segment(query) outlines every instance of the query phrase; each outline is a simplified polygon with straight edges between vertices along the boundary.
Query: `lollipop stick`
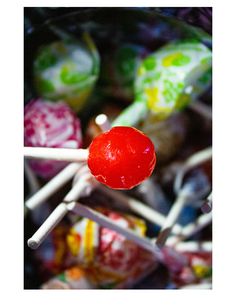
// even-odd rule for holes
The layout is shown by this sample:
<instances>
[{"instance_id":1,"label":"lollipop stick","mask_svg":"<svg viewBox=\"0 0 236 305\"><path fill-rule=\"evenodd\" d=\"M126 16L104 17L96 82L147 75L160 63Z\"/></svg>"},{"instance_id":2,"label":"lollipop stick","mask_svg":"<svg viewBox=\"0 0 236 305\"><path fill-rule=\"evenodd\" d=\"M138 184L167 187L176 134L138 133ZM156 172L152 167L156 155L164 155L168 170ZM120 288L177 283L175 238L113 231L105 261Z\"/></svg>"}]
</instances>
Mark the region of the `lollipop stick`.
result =
<instances>
[{"instance_id":1,"label":"lollipop stick","mask_svg":"<svg viewBox=\"0 0 236 305\"><path fill-rule=\"evenodd\" d=\"M104 193L118 201L120 205L120 203L127 207L132 211L136 213L144 218L157 225L162 227L164 225L165 221L165 216L153 209L136 199L130 197L117 191L115 191L104 186L100 184L98 187ZM176 224L173 228L173 233L178 234L182 229L181 225Z\"/></svg>"},{"instance_id":2,"label":"lollipop stick","mask_svg":"<svg viewBox=\"0 0 236 305\"><path fill-rule=\"evenodd\" d=\"M31 194L32 193L33 193L37 192L40 188L40 184L37 178L32 170L28 164L26 160L24 162L24 168L25 172L28 182Z\"/></svg>"},{"instance_id":3,"label":"lollipop stick","mask_svg":"<svg viewBox=\"0 0 236 305\"><path fill-rule=\"evenodd\" d=\"M195 222L189 224L184 227L183 228L179 235L180 236L171 237L168 239L167 244L168 246L172 246L179 242L184 240L190 237L198 232L205 227L211 223L212 219L212 213L208 213L210 214L205 214L198 217Z\"/></svg>"},{"instance_id":4,"label":"lollipop stick","mask_svg":"<svg viewBox=\"0 0 236 305\"><path fill-rule=\"evenodd\" d=\"M60 203L56 208L50 215L43 224L27 242L29 247L33 249L34 249L38 248L40 244L44 241L47 236L61 220L66 214L68 210L67 211L67 207L65 203Z\"/></svg>"},{"instance_id":5,"label":"lollipop stick","mask_svg":"<svg viewBox=\"0 0 236 305\"><path fill-rule=\"evenodd\" d=\"M95 122L100 128L103 132L105 132L111 129L111 125L109 121L107 116L105 114L101 114L97 116L95 120Z\"/></svg>"},{"instance_id":6,"label":"lollipop stick","mask_svg":"<svg viewBox=\"0 0 236 305\"><path fill-rule=\"evenodd\" d=\"M211 252L212 250L212 242L201 242L193 241L190 241L186 242L181 242L177 244L174 248L175 248L175 250L182 252Z\"/></svg>"},{"instance_id":7,"label":"lollipop stick","mask_svg":"<svg viewBox=\"0 0 236 305\"><path fill-rule=\"evenodd\" d=\"M194 154L189 158L187 160L184 164L180 169L177 174L174 183L174 189L176 194L178 194L179 190L181 189L182 183L185 173L194 167L203 163L207 161L212 158L212 147L208 147L208 148L202 150Z\"/></svg>"},{"instance_id":8,"label":"lollipop stick","mask_svg":"<svg viewBox=\"0 0 236 305\"><path fill-rule=\"evenodd\" d=\"M181 196L181 192L179 196L178 196L165 220L164 225L163 225L160 233L159 233L156 244L160 247L162 247L165 243L171 232L173 227L181 212L186 202L186 196L182 195Z\"/></svg>"},{"instance_id":9,"label":"lollipop stick","mask_svg":"<svg viewBox=\"0 0 236 305\"><path fill-rule=\"evenodd\" d=\"M208 213L210 214L204 214L197 218L196 222L190 224L184 227L181 233L181 234L185 239L193 235L206 226L211 223L212 219L212 213Z\"/></svg>"},{"instance_id":10,"label":"lollipop stick","mask_svg":"<svg viewBox=\"0 0 236 305\"><path fill-rule=\"evenodd\" d=\"M90 219L96 222L100 225L104 227L106 227L123 235L129 240L130 240L149 251L150 251L159 259L163 258L160 252L160 249L148 239L139 236L135 233L129 229L127 229L115 223L107 217L98 212L91 209L81 204L74 202L72 202L68 204L68 209L79 215Z\"/></svg>"},{"instance_id":11,"label":"lollipop stick","mask_svg":"<svg viewBox=\"0 0 236 305\"><path fill-rule=\"evenodd\" d=\"M65 197L62 203L59 204L55 209L49 216L41 226L35 233L28 241L28 246L33 249L35 249L39 247L39 246L45 239L48 235L61 220L67 213L68 212L67 203L78 199L80 196L87 195L88 190L90 190L90 183L86 181L82 179L76 182L70 191Z\"/></svg>"},{"instance_id":12,"label":"lollipop stick","mask_svg":"<svg viewBox=\"0 0 236 305\"><path fill-rule=\"evenodd\" d=\"M46 184L40 189L30 198L25 202L25 204L27 208L32 210L34 209L46 200L72 178L78 170L80 168L81 164L75 163L71 163L66 167L58 174L54 177Z\"/></svg>"},{"instance_id":13,"label":"lollipop stick","mask_svg":"<svg viewBox=\"0 0 236 305\"><path fill-rule=\"evenodd\" d=\"M195 289L210 289L212 288L212 284L210 283L209 283L205 282L207 283L202 283L190 285L186 285L181 287L180 289L192 289L190 290Z\"/></svg>"},{"instance_id":14,"label":"lollipop stick","mask_svg":"<svg viewBox=\"0 0 236 305\"><path fill-rule=\"evenodd\" d=\"M88 155L88 150L86 149L77 149L57 148L37 147L24 147L24 156L30 158L35 158L53 160L67 161L74 162L80 162L87 161Z\"/></svg>"},{"instance_id":15,"label":"lollipop stick","mask_svg":"<svg viewBox=\"0 0 236 305\"><path fill-rule=\"evenodd\" d=\"M199 101L195 101L193 102L188 106L191 108L191 109L203 116L207 119L210 120L212 120L212 109L206 105Z\"/></svg>"}]
</instances>

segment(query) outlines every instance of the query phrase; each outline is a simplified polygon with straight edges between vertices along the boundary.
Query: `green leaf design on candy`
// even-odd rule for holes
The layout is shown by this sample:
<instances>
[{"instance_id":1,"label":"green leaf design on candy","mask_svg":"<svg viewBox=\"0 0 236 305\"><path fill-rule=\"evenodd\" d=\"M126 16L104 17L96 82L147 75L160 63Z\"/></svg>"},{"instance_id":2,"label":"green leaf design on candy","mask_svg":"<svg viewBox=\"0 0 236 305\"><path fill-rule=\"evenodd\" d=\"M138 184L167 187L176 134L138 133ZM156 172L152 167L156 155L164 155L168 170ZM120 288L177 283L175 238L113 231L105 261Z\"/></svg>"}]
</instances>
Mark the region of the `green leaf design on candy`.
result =
<instances>
[{"instance_id":1,"label":"green leaf design on candy","mask_svg":"<svg viewBox=\"0 0 236 305\"><path fill-rule=\"evenodd\" d=\"M85 80L89 77L88 76L87 74L83 74L78 71L74 70L73 69L71 66L65 66L67 65L63 66L61 71L60 76L62 82L68 85L71 85L76 84Z\"/></svg>"},{"instance_id":2,"label":"green leaf design on candy","mask_svg":"<svg viewBox=\"0 0 236 305\"><path fill-rule=\"evenodd\" d=\"M35 62L35 67L38 71L42 71L45 70L50 67L55 65L57 62L57 57L52 52L50 48L48 47L44 47L46 48L42 49L36 61Z\"/></svg>"},{"instance_id":3,"label":"green leaf design on candy","mask_svg":"<svg viewBox=\"0 0 236 305\"><path fill-rule=\"evenodd\" d=\"M143 64L146 70L151 71L155 69L156 69L156 58L153 56L151 55L147 57L143 62Z\"/></svg>"},{"instance_id":4,"label":"green leaf design on candy","mask_svg":"<svg viewBox=\"0 0 236 305\"><path fill-rule=\"evenodd\" d=\"M163 58L162 63L164 67L168 67L172 65L175 66L183 66L188 64L191 60L192 59L188 56L180 52L175 53L171 54Z\"/></svg>"}]
</instances>

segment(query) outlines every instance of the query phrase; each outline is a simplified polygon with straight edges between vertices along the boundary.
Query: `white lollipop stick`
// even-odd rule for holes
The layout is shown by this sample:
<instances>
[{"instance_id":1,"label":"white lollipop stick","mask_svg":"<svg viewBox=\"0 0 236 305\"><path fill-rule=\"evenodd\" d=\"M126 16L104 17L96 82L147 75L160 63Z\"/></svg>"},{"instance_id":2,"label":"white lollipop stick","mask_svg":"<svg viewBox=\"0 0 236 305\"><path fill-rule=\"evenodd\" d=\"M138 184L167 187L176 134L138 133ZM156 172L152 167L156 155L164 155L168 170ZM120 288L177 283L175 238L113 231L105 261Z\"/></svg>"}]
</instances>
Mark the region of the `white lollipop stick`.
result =
<instances>
[{"instance_id":1,"label":"white lollipop stick","mask_svg":"<svg viewBox=\"0 0 236 305\"><path fill-rule=\"evenodd\" d=\"M185 192L185 188L181 189L182 185L183 178L186 172L193 167L206 161L212 157L212 147L205 149L197 153L196 153L189 158L187 160L178 172L174 183L174 188L176 193L179 194L176 201L173 205L168 215L159 235L157 239L157 243L159 247L163 246L171 232L173 227L179 216L181 212L181 211L189 197L188 194L189 191L187 187Z\"/></svg>"},{"instance_id":2,"label":"white lollipop stick","mask_svg":"<svg viewBox=\"0 0 236 305\"><path fill-rule=\"evenodd\" d=\"M205 227L211 223L212 219L212 213L208 213L200 216L196 219L196 221L185 226L179 234L179 236L175 236L171 237L167 240L167 246L172 246L179 242L188 238L195 234Z\"/></svg>"},{"instance_id":3,"label":"white lollipop stick","mask_svg":"<svg viewBox=\"0 0 236 305\"><path fill-rule=\"evenodd\" d=\"M80 216L88 218L94 221L100 225L104 227L106 227L120 234L124 235L127 239L132 241L149 251L151 251L158 259L162 259L163 257L161 253L159 248L147 238L142 237L138 235L129 229L123 227L115 223L107 217L102 214L76 202L72 202L68 204L68 210L72 211Z\"/></svg>"},{"instance_id":4,"label":"white lollipop stick","mask_svg":"<svg viewBox=\"0 0 236 305\"><path fill-rule=\"evenodd\" d=\"M175 248L175 250L182 252L211 252L212 250L212 242L203 242L189 241L187 242L181 242L177 244L174 248Z\"/></svg>"},{"instance_id":5,"label":"white lollipop stick","mask_svg":"<svg viewBox=\"0 0 236 305\"><path fill-rule=\"evenodd\" d=\"M40 184L37 178L32 170L28 164L26 160L25 160L24 164L24 168L25 172L28 182L30 190L30 193L34 193L38 191L40 188Z\"/></svg>"},{"instance_id":6,"label":"white lollipop stick","mask_svg":"<svg viewBox=\"0 0 236 305\"><path fill-rule=\"evenodd\" d=\"M159 234L156 242L159 247L162 247L165 243L171 232L173 227L179 216L186 202L187 198L186 196L182 194L182 191L174 203L168 215L167 216Z\"/></svg>"},{"instance_id":7,"label":"white lollipop stick","mask_svg":"<svg viewBox=\"0 0 236 305\"><path fill-rule=\"evenodd\" d=\"M57 148L37 147L24 147L24 156L28 158L35 158L52 160L56 160L74 162L82 162L87 161L88 155L88 150L86 149L77 149Z\"/></svg>"},{"instance_id":8,"label":"white lollipop stick","mask_svg":"<svg viewBox=\"0 0 236 305\"><path fill-rule=\"evenodd\" d=\"M208 213L210 214L205 214L198 217L196 221L197 222L191 223L183 228L181 235L185 238L187 238L193 235L212 222L212 213Z\"/></svg>"},{"instance_id":9,"label":"white lollipop stick","mask_svg":"<svg viewBox=\"0 0 236 305\"><path fill-rule=\"evenodd\" d=\"M108 118L105 114L101 114L97 116L95 120L95 122L100 128L103 132L105 132L111 129L111 127L112 127L110 122L109 122Z\"/></svg>"},{"instance_id":10,"label":"white lollipop stick","mask_svg":"<svg viewBox=\"0 0 236 305\"><path fill-rule=\"evenodd\" d=\"M60 203L56 208L50 215L46 220L34 234L28 241L27 243L29 247L33 249L37 249L39 246L45 239L48 235L61 220L67 213L67 208L65 203Z\"/></svg>"},{"instance_id":11,"label":"white lollipop stick","mask_svg":"<svg viewBox=\"0 0 236 305\"><path fill-rule=\"evenodd\" d=\"M194 111L198 113L204 117L209 120L212 120L212 109L208 106L199 101L193 101L193 102L189 104L189 108L190 108Z\"/></svg>"},{"instance_id":12,"label":"white lollipop stick","mask_svg":"<svg viewBox=\"0 0 236 305\"><path fill-rule=\"evenodd\" d=\"M81 166L81 164L77 163L71 163L66 167L46 184L40 189L30 198L25 202L26 207L32 210L34 209L46 200L58 190L73 177Z\"/></svg>"},{"instance_id":13,"label":"white lollipop stick","mask_svg":"<svg viewBox=\"0 0 236 305\"><path fill-rule=\"evenodd\" d=\"M106 194L111 197L118 201L120 203L127 207L132 211L136 213L144 218L157 225L162 227L164 225L166 218L160 213L146 205L140 201L136 199L130 197L118 191L115 191L106 187L99 183L98 188L101 190ZM176 224L173 228L173 234L177 234L182 231L183 227L177 224Z\"/></svg>"},{"instance_id":14,"label":"white lollipop stick","mask_svg":"<svg viewBox=\"0 0 236 305\"><path fill-rule=\"evenodd\" d=\"M67 213L68 212L67 203L76 200L81 196L83 195L87 195L91 190L91 183L84 180L85 179L80 179L82 180L77 181L69 192L65 197L62 203L59 204L35 233L28 241L28 246L33 249L35 249L39 247L39 246L45 239L48 235L61 220Z\"/></svg>"},{"instance_id":15,"label":"white lollipop stick","mask_svg":"<svg viewBox=\"0 0 236 305\"><path fill-rule=\"evenodd\" d=\"M25 204L28 208L32 210L38 206L52 195L66 183L71 179L72 179L80 167L81 165L77 163L71 163L61 171L46 184L38 191L36 188L34 192L39 191L35 194L25 202ZM95 120L96 124L100 127L102 131L106 131L110 129L111 125L106 115L105 114L101 114L97 116ZM30 175L30 167L29 169L26 163L26 168L28 176ZM29 148L25 146L24 150L29 150ZM29 183L31 180L34 181L32 180L34 179L29 179ZM53 150L55 151L54 147Z\"/></svg>"},{"instance_id":16,"label":"white lollipop stick","mask_svg":"<svg viewBox=\"0 0 236 305\"><path fill-rule=\"evenodd\" d=\"M179 192L182 186L182 183L185 173L194 167L198 165L207 161L212 158L212 147L208 147L208 148L202 150L194 154L190 157L187 160L184 164L179 170L176 176L174 183L174 188L176 195Z\"/></svg>"},{"instance_id":17,"label":"white lollipop stick","mask_svg":"<svg viewBox=\"0 0 236 305\"><path fill-rule=\"evenodd\" d=\"M202 283L190 285L186 285L181 287L180 289L212 289L212 284L207 282L206 283Z\"/></svg>"}]
</instances>

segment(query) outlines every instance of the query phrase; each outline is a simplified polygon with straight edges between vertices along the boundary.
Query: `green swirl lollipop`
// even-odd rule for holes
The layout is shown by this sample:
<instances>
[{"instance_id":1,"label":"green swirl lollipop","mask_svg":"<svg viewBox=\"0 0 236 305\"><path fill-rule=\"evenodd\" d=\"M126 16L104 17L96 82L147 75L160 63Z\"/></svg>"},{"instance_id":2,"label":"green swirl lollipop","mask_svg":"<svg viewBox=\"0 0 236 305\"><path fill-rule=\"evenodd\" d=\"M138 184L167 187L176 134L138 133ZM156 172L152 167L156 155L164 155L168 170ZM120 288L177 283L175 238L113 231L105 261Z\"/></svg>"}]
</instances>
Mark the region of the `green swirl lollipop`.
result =
<instances>
[{"instance_id":1,"label":"green swirl lollipop","mask_svg":"<svg viewBox=\"0 0 236 305\"><path fill-rule=\"evenodd\" d=\"M57 41L45 46L40 49L34 62L34 76L36 88L40 96L54 101L61 100L65 101L76 111L80 110L88 98L95 84L98 77L100 65L100 60L99 55L93 42L89 35L86 32L83 36L83 41L79 42L71 39Z\"/></svg>"},{"instance_id":2,"label":"green swirl lollipop","mask_svg":"<svg viewBox=\"0 0 236 305\"><path fill-rule=\"evenodd\" d=\"M199 95L209 86L211 79L211 65L212 53L206 46L199 42L179 42L169 44L148 56L142 61L137 71L134 89L135 93L135 100L132 105L125 109L117 118L113 123L114 126L121 125L134 125L147 116L150 111L153 114L160 120L165 119L175 112L184 108Z\"/></svg>"}]
</instances>

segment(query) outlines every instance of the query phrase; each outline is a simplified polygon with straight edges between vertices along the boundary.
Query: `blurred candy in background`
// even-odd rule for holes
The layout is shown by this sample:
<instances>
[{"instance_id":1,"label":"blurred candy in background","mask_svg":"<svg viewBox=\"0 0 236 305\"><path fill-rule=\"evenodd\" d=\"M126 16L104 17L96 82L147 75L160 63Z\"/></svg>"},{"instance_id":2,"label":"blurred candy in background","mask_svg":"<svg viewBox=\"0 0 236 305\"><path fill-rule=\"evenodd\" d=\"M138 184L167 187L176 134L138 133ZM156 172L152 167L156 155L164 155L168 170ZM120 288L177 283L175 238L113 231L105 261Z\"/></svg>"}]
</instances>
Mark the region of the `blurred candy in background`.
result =
<instances>
[{"instance_id":1,"label":"blurred candy in background","mask_svg":"<svg viewBox=\"0 0 236 305\"><path fill-rule=\"evenodd\" d=\"M137 129L153 142L153 154L157 162L145 179L134 185L115 190L107 182L103 174L96 174L96 180L87 165L87 158L81 161L61 160L59 154L53 158L25 158L25 266L24 271L25 289L185 289L212 288L212 232L211 227L212 191L212 118L211 114L212 96L212 39L211 35L212 19L212 8L58 8L25 8L24 20L25 28L25 58L24 145L28 148L41 148L62 149L72 149L74 153L85 152L97 142L98 136L116 126L124 126ZM139 159L127 132L118 140L127 150L111 149L117 140L115 136L106 143L106 161L101 159L102 147L97 147L95 153L97 167L122 181L139 177L132 159ZM141 164L136 160L137 168L141 170ZM119 172L114 175L114 163ZM119 160L126 164L124 168L120 165ZM149 154L150 148L141 153ZM104 185L97 181L105 181Z\"/></svg>"}]
</instances>

